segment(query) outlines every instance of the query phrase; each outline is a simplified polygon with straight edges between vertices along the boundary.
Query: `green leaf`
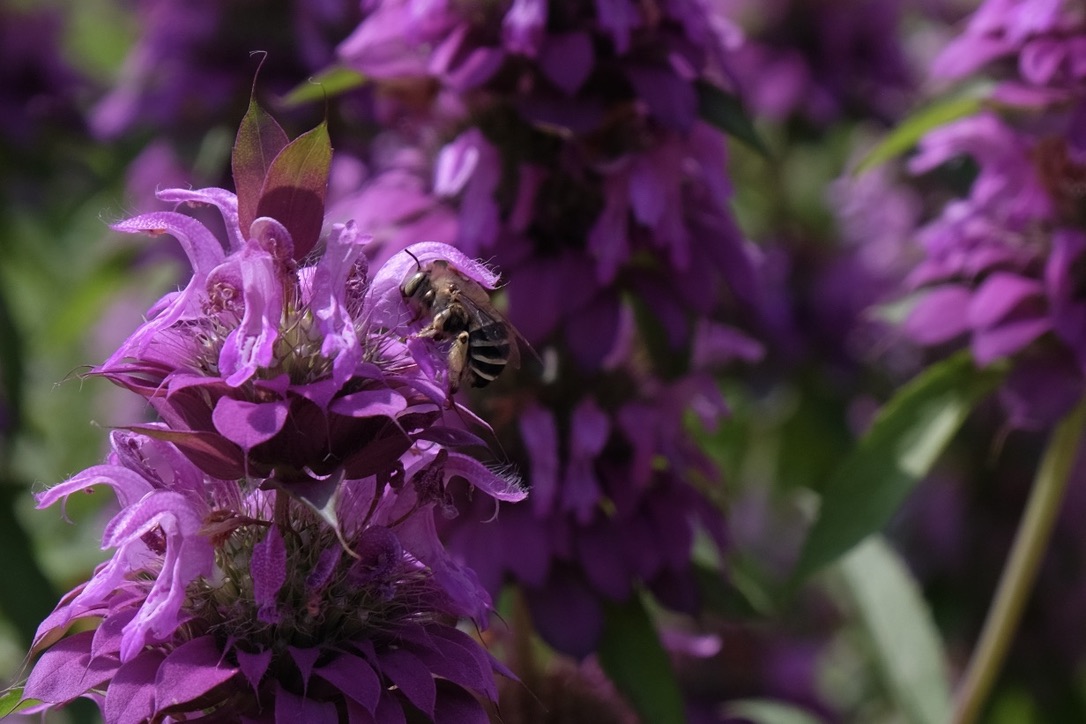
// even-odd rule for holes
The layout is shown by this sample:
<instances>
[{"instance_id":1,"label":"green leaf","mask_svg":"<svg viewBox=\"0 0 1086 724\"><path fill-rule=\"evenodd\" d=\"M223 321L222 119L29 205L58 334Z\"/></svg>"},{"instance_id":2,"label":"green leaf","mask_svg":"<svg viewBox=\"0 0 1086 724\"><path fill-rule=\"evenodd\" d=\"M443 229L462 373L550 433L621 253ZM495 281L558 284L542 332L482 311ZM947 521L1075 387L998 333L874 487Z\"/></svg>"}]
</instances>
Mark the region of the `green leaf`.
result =
<instances>
[{"instance_id":1,"label":"green leaf","mask_svg":"<svg viewBox=\"0 0 1086 724\"><path fill-rule=\"evenodd\" d=\"M937 631L921 592L899 556L878 536L872 536L843 559L840 568L848 592L856 605L860 618L874 645L875 656L897 709L913 724L942 724L950 720L951 701L944 656Z\"/></svg>"},{"instance_id":2,"label":"green leaf","mask_svg":"<svg viewBox=\"0 0 1086 724\"><path fill-rule=\"evenodd\" d=\"M26 530L15 515L16 500L27 487L5 478L0 480L0 548L5 554L4 569L5 580L19 584L0 587L0 612L16 629L23 647L28 647L34 639L35 633L42 619L56 604L58 596L49 580L44 575L38 565L38 559L34 552L32 542Z\"/></svg>"},{"instance_id":3,"label":"green leaf","mask_svg":"<svg viewBox=\"0 0 1086 724\"><path fill-rule=\"evenodd\" d=\"M977 371L967 350L931 367L902 388L880 411L867 434L837 469L823 489L819 512L806 541L793 577L793 584L843 554L866 537L882 528L915 485L924 477L957 431L974 405L996 387L1004 375L1005 368L1000 365Z\"/></svg>"},{"instance_id":4,"label":"green leaf","mask_svg":"<svg viewBox=\"0 0 1086 724\"><path fill-rule=\"evenodd\" d=\"M705 609L732 619L763 617L772 614L775 605L771 595L741 564L733 563L727 577L720 571L704 563L695 562L691 565L698 584L699 592Z\"/></svg>"},{"instance_id":5,"label":"green leaf","mask_svg":"<svg viewBox=\"0 0 1086 724\"><path fill-rule=\"evenodd\" d=\"M700 81L695 84L699 103L699 116L747 145L765 157L770 155L768 148L755 128L750 118L743 109L738 97L707 82Z\"/></svg>"},{"instance_id":6,"label":"green leaf","mask_svg":"<svg viewBox=\"0 0 1086 724\"><path fill-rule=\"evenodd\" d=\"M332 65L293 89L280 100L279 106L286 109L295 108L299 106L333 97L362 86L368 81L367 77L355 70L341 66Z\"/></svg>"},{"instance_id":7,"label":"green leaf","mask_svg":"<svg viewBox=\"0 0 1086 724\"><path fill-rule=\"evenodd\" d=\"M620 605L608 605L605 611L605 623L599 650L599 658L603 669L619 690L629 701L644 721L656 724L680 724L685 721L683 700L667 655L660 642L649 615L639 598L633 596L630 601Z\"/></svg>"},{"instance_id":8,"label":"green leaf","mask_svg":"<svg viewBox=\"0 0 1086 724\"><path fill-rule=\"evenodd\" d=\"M272 160L256 208L256 217L270 216L283 224L290 233L294 244L294 259L303 259L317 242L323 222L325 200L332 156L332 149L326 123L322 122L317 127L293 140Z\"/></svg>"},{"instance_id":9,"label":"green leaf","mask_svg":"<svg viewBox=\"0 0 1086 724\"><path fill-rule=\"evenodd\" d=\"M747 720L755 724L822 724L823 720L811 713L794 705L771 700L755 699L746 699L728 702L724 708L724 712L728 718L735 718Z\"/></svg>"},{"instance_id":10,"label":"green leaf","mask_svg":"<svg viewBox=\"0 0 1086 724\"><path fill-rule=\"evenodd\" d=\"M20 710L38 703L36 700L23 700L23 687L15 687L0 693L0 720Z\"/></svg>"},{"instance_id":11,"label":"green leaf","mask_svg":"<svg viewBox=\"0 0 1086 724\"><path fill-rule=\"evenodd\" d=\"M238 201L239 224L243 234L247 233L257 215L257 209L269 170L274 160L289 143L288 136L275 120L251 97L248 109L240 124L232 152L231 165Z\"/></svg>"},{"instance_id":12,"label":"green leaf","mask_svg":"<svg viewBox=\"0 0 1086 724\"><path fill-rule=\"evenodd\" d=\"M23 415L23 390L25 369L24 358L26 347L23 341L21 332L9 306L4 288L0 286L0 337L6 341L0 348L0 401L6 406L7 424L9 428L0 442L0 466L6 461L7 443L11 441L21 428Z\"/></svg>"},{"instance_id":13,"label":"green leaf","mask_svg":"<svg viewBox=\"0 0 1086 724\"><path fill-rule=\"evenodd\" d=\"M855 173L862 173L904 153L913 148L922 137L931 130L955 120L975 113L981 109L984 99L978 94L971 94L964 97L955 97L937 102L916 112L901 122L873 149L856 166Z\"/></svg>"}]
</instances>

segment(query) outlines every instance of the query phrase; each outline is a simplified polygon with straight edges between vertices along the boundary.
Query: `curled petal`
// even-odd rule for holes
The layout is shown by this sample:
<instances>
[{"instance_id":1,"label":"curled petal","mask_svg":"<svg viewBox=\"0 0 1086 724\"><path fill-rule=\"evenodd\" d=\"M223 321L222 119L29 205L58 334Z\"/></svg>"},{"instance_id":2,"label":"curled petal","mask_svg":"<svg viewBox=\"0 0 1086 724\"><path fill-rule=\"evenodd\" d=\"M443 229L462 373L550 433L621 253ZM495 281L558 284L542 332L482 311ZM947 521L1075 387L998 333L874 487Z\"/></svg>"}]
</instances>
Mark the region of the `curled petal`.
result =
<instances>
[{"instance_id":1,"label":"curled petal","mask_svg":"<svg viewBox=\"0 0 1086 724\"><path fill-rule=\"evenodd\" d=\"M193 204L208 204L216 207L222 215L230 244L231 250L240 250L244 245L244 238L239 227L238 202L235 194L225 189L211 187L200 189L165 189L158 191L156 195L160 200Z\"/></svg>"},{"instance_id":2,"label":"curled petal","mask_svg":"<svg viewBox=\"0 0 1086 724\"><path fill-rule=\"evenodd\" d=\"M328 239L326 249L314 272L312 298L310 304L323 338L321 355L333 361L333 380L341 387L354 372L362 357L362 349L356 334L354 324L346 308L345 291L348 277L364 246L371 237L361 237L353 221L345 225L335 227Z\"/></svg>"},{"instance_id":3,"label":"curled petal","mask_svg":"<svg viewBox=\"0 0 1086 724\"><path fill-rule=\"evenodd\" d=\"M475 487L482 490L495 499L508 502L515 502L526 498L529 491L521 485L520 477L508 471L500 472L492 470L474 458L458 453L450 452L444 467L445 481L454 476L461 476Z\"/></svg>"},{"instance_id":4,"label":"curled petal","mask_svg":"<svg viewBox=\"0 0 1086 724\"><path fill-rule=\"evenodd\" d=\"M242 322L227 338L220 353L219 366L229 385L236 387L250 379L258 368L271 366L274 361L274 350L283 309L283 288L277 272L277 263L270 253L251 242L240 255L238 260L241 270L245 308Z\"/></svg>"},{"instance_id":5,"label":"curled petal","mask_svg":"<svg viewBox=\"0 0 1086 724\"><path fill-rule=\"evenodd\" d=\"M107 485L113 488L121 505L127 507L154 489L151 483L138 473L123 467L112 465L99 465L86 469L75 476L36 495L37 507L41 509L50 506L62 498L66 499L75 492L88 491L96 485Z\"/></svg>"}]
</instances>

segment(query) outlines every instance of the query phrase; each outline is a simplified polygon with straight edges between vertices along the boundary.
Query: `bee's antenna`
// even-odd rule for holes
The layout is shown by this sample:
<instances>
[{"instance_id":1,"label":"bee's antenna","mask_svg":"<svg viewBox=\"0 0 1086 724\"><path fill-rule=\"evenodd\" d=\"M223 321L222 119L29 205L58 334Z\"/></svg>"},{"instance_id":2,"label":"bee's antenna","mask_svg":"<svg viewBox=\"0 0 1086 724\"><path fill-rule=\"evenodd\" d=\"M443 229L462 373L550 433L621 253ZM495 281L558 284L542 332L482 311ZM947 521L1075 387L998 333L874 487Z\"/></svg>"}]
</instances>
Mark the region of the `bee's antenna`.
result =
<instances>
[{"instance_id":1,"label":"bee's antenna","mask_svg":"<svg viewBox=\"0 0 1086 724\"><path fill-rule=\"evenodd\" d=\"M408 249L406 247L403 251L408 254L411 258L415 260L417 267L417 269L421 270L421 263L417 256Z\"/></svg>"}]
</instances>

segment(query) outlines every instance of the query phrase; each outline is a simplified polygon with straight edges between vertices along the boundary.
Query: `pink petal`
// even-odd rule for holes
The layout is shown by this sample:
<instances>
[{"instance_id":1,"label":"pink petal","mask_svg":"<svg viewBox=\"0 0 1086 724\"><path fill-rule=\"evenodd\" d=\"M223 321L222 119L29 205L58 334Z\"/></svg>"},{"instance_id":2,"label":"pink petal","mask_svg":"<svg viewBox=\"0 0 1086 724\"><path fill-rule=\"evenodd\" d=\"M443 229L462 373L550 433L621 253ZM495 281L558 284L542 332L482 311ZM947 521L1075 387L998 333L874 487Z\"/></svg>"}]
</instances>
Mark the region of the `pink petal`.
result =
<instances>
[{"instance_id":1,"label":"pink petal","mask_svg":"<svg viewBox=\"0 0 1086 724\"><path fill-rule=\"evenodd\" d=\"M1040 300L1044 294L1043 285L1039 281L1003 272L997 272L988 277L977 289L970 300L968 310L968 320L971 326L979 328L990 327L997 324L1022 304L1032 299Z\"/></svg>"}]
</instances>

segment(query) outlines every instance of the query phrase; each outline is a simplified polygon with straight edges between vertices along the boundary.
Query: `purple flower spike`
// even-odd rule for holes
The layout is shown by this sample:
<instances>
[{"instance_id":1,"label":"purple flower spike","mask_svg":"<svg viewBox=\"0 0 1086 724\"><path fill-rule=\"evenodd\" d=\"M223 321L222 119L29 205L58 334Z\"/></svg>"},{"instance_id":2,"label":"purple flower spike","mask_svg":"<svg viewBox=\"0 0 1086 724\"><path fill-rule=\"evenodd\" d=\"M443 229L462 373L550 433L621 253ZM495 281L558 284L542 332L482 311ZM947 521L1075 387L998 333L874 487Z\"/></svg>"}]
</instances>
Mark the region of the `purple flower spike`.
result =
<instances>
[{"instance_id":1,"label":"purple flower spike","mask_svg":"<svg viewBox=\"0 0 1086 724\"><path fill-rule=\"evenodd\" d=\"M377 179L353 199L378 228L397 228L377 239L375 254L390 259L375 275L363 317L409 336L432 318L386 299L432 259L402 231L415 219L455 213L453 223L436 227L467 256L493 257L509 283L496 308L545 358L549 379L541 383L534 364L504 374L485 391L487 406L505 413L498 433L520 469L529 471L534 502L502 510L496 521L491 500L478 501L431 473L417 492L448 515L437 523L443 538L472 567L448 566L440 572L462 594L483 587L494 596L509 578L522 584L536 628L549 643L566 653L588 655L598 644L606 602L623 600L646 587L677 610L692 611L698 597L689 555L696 527L704 527L723 546L723 523L693 482L713 484L717 474L683 434L683 418L692 408L703 420L715 421L725 410L708 372L723 360L758 358L762 348L740 333L703 335L704 322L736 313L757 318L761 311L757 252L744 239L731 213L727 136L698 115L708 95L734 93L730 63L738 39L735 27L715 3L698 0L590 0L568 3L517 0L484 7L460 3L383 0L371 3L361 24L340 48L341 59L388 93L387 113L406 128L425 129L424 145L401 154L411 161L379 175L389 184L410 174L432 195L430 205L413 200L411 217L376 193ZM451 268L488 290L495 289L494 275L440 252ZM407 340L419 368L439 370L443 362L422 338ZM477 336L466 341L469 363L486 364L489 351ZM412 531L427 541L432 533L421 522ZM458 464L450 451L445 468Z\"/></svg>"}]
</instances>

